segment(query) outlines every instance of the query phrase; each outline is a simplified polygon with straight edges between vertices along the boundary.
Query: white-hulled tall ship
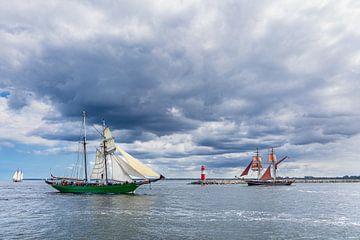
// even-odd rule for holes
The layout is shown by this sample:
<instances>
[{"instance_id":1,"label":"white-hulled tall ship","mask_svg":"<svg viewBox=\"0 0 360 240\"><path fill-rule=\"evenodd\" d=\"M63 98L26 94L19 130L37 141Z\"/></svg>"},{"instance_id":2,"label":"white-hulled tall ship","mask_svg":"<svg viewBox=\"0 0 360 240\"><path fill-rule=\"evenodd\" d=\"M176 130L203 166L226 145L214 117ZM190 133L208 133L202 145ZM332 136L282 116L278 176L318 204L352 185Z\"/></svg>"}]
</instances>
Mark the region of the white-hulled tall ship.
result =
<instances>
[{"instance_id":1,"label":"white-hulled tall ship","mask_svg":"<svg viewBox=\"0 0 360 240\"><path fill-rule=\"evenodd\" d=\"M287 155L280 160L278 162L275 153L273 149L269 152L268 157L269 166L268 167L265 172L261 176L262 165L262 161L258 149L257 150L252 158L252 160L242 173L240 176L241 177L248 175L250 169L257 172L257 179L244 179L248 186L265 185L271 186L284 185L291 185L294 181L294 179L276 179L276 174L278 166L278 165L286 159L287 159ZM273 176L272 176L271 172L273 172Z\"/></svg>"}]
</instances>

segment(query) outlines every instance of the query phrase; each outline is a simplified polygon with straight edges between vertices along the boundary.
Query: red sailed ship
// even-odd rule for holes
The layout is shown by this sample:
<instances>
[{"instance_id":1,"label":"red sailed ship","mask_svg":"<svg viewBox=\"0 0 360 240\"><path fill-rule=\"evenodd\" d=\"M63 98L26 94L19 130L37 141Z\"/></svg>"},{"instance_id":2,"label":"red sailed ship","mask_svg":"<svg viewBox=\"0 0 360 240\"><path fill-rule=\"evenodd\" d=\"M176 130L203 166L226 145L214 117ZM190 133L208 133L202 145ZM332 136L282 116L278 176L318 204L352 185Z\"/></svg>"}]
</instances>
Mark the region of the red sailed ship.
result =
<instances>
[{"instance_id":1,"label":"red sailed ship","mask_svg":"<svg viewBox=\"0 0 360 240\"><path fill-rule=\"evenodd\" d=\"M274 150L272 149L268 156L269 167L268 165L268 167L262 176L261 175L262 166L261 157L259 153L258 148L254 156L253 155L252 160L240 176L241 177L248 175L250 169L250 167L252 171L256 171L258 176L257 179L245 179L246 183L250 186L263 185L273 186L282 185L290 185L295 181L292 179L288 179L284 180L276 179L276 172L279 164L284 161L287 157L287 156L278 161L277 160ZM273 177L271 173L271 172L273 172Z\"/></svg>"}]
</instances>

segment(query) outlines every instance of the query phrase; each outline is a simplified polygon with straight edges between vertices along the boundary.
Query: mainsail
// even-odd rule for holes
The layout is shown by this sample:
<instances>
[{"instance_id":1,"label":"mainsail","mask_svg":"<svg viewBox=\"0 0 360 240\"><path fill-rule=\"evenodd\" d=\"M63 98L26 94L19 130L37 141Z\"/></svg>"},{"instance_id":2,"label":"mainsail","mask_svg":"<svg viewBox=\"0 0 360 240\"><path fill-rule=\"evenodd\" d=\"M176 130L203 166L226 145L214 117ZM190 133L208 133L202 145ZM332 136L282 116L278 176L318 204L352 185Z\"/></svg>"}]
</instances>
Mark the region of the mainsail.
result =
<instances>
[{"instance_id":1,"label":"mainsail","mask_svg":"<svg viewBox=\"0 0 360 240\"><path fill-rule=\"evenodd\" d=\"M97 150L96 153L95 163L92 170L91 179L99 179L103 180L105 177L105 166L104 157L103 153L99 150Z\"/></svg>"},{"instance_id":2,"label":"mainsail","mask_svg":"<svg viewBox=\"0 0 360 240\"><path fill-rule=\"evenodd\" d=\"M261 180L270 180L272 179L271 172L271 166L270 164L260 179Z\"/></svg>"}]
</instances>

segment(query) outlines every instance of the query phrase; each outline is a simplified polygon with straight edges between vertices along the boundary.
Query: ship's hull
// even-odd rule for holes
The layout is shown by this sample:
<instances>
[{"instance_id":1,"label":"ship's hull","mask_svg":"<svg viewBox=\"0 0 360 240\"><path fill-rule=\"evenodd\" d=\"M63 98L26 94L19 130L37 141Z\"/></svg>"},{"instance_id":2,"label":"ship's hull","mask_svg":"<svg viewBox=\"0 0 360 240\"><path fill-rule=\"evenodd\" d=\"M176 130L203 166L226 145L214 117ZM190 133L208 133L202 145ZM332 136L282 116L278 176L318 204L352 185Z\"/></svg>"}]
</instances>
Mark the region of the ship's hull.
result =
<instances>
[{"instance_id":1,"label":"ship's hull","mask_svg":"<svg viewBox=\"0 0 360 240\"><path fill-rule=\"evenodd\" d=\"M46 181L47 185L48 184L60 192L65 193L84 193L105 194L118 194L131 193L135 191L140 185L141 184L135 183L120 183L105 185L92 184L70 185L66 185L59 183L55 183L50 181Z\"/></svg>"},{"instance_id":2,"label":"ship's hull","mask_svg":"<svg viewBox=\"0 0 360 240\"><path fill-rule=\"evenodd\" d=\"M267 181L261 180L246 180L246 182L248 185L249 186L288 186L295 182L293 181L295 180L277 180L275 181L271 180Z\"/></svg>"}]
</instances>

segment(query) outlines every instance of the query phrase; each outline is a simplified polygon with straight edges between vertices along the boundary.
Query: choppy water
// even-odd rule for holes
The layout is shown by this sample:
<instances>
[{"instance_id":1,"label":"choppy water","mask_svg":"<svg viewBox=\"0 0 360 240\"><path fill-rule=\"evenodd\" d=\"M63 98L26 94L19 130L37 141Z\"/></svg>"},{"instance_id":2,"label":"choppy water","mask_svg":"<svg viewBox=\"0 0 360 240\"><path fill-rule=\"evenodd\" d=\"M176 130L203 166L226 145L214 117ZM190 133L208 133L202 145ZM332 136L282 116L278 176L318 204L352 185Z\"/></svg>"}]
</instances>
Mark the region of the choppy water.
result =
<instances>
[{"instance_id":1,"label":"choppy water","mask_svg":"<svg viewBox=\"0 0 360 240\"><path fill-rule=\"evenodd\" d=\"M135 195L82 195L57 193L42 182L28 182L19 183L0 182L0 239L229 239L360 239L360 184L298 184L288 187L248 187L244 185L217 185L209 186L187 185L185 181L164 181L153 184L151 189L147 186L140 187Z\"/></svg>"}]
</instances>

